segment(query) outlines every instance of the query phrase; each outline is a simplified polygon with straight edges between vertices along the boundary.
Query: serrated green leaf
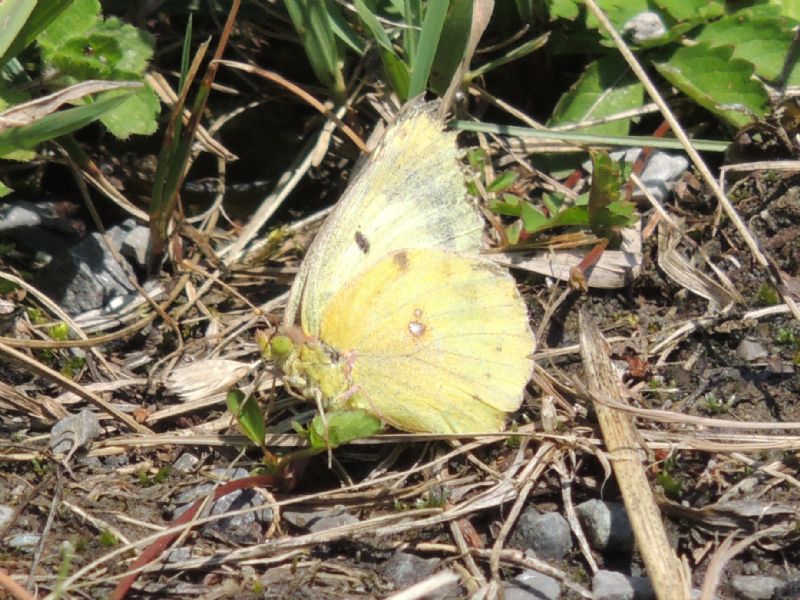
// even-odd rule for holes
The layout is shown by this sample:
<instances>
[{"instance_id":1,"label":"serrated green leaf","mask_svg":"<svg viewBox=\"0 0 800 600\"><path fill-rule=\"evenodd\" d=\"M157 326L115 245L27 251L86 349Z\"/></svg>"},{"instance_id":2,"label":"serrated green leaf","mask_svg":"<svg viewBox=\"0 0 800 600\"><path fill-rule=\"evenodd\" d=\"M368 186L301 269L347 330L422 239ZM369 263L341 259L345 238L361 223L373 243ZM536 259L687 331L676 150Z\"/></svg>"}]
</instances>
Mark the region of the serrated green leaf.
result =
<instances>
[{"instance_id":1,"label":"serrated green leaf","mask_svg":"<svg viewBox=\"0 0 800 600\"><path fill-rule=\"evenodd\" d=\"M266 434L266 430L263 416L256 400L252 396L247 398L240 390L230 390L226 396L226 404L230 413L236 418L242 430L249 439L259 446L263 447Z\"/></svg>"},{"instance_id":2,"label":"serrated green leaf","mask_svg":"<svg viewBox=\"0 0 800 600\"><path fill-rule=\"evenodd\" d=\"M79 80L102 79L111 79L116 66L122 58L122 51L118 41L113 35L93 33L85 37L81 36L69 40L51 55L50 62L64 75Z\"/></svg>"},{"instance_id":3,"label":"serrated green leaf","mask_svg":"<svg viewBox=\"0 0 800 600\"><path fill-rule=\"evenodd\" d=\"M584 4L579 0L551 0L548 4L548 9L551 21L560 18L565 19L573 22L580 14L580 7Z\"/></svg>"},{"instance_id":4,"label":"serrated green leaf","mask_svg":"<svg viewBox=\"0 0 800 600\"><path fill-rule=\"evenodd\" d=\"M118 106L131 96L134 92L124 92L117 95L103 94L98 100L86 105L68 109L47 115L37 121L26 126L8 129L0 133L0 157L8 155L19 150L31 149L41 142L72 132L98 119L104 114Z\"/></svg>"},{"instance_id":5,"label":"serrated green leaf","mask_svg":"<svg viewBox=\"0 0 800 600\"><path fill-rule=\"evenodd\" d=\"M65 10L47 27L36 38L46 55L54 51L69 40L86 33L99 21L101 9L99 0L74 0L69 8Z\"/></svg>"},{"instance_id":6,"label":"serrated green leaf","mask_svg":"<svg viewBox=\"0 0 800 600\"><path fill-rule=\"evenodd\" d=\"M668 61L655 64L660 74L674 86L700 105L737 127L742 127L753 120L753 115L760 117L766 113L768 105L768 96L762 85L752 79L754 65L744 60L732 58L732 48L727 46L713 48L706 44L698 44L693 46L679 48L672 55Z\"/></svg>"},{"instance_id":7,"label":"serrated green leaf","mask_svg":"<svg viewBox=\"0 0 800 600\"><path fill-rule=\"evenodd\" d=\"M768 81L776 80L781 72L794 35L791 29L792 23L789 19L779 17L769 18L765 17L746 19L737 13L707 25L696 38L697 42L706 43L710 46L731 46L733 50L733 57L747 61L753 64L757 75ZM795 64L786 82L790 85L800 85L800 63Z\"/></svg>"},{"instance_id":8,"label":"serrated green leaf","mask_svg":"<svg viewBox=\"0 0 800 600\"><path fill-rule=\"evenodd\" d=\"M780 14L786 16L795 20L800 21L800 4L795 0L770 0L770 4L776 6L780 10Z\"/></svg>"},{"instance_id":9,"label":"serrated green leaf","mask_svg":"<svg viewBox=\"0 0 800 600\"><path fill-rule=\"evenodd\" d=\"M123 22L114 16L97 24L92 33L100 35L111 35L118 43L122 55L114 66L115 71L129 73L143 74L153 54L155 43L150 34L129 24Z\"/></svg>"},{"instance_id":10,"label":"serrated green leaf","mask_svg":"<svg viewBox=\"0 0 800 600\"><path fill-rule=\"evenodd\" d=\"M624 26L630 19L643 12L652 10L649 0L597 0L597 4L616 27L618 30L622 30ZM594 15L591 11L586 11L586 27L592 29L599 29L599 23Z\"/></svg>"},{"instance_id":11,"label":"serrated green leaf","mask_svg":"<svg viewBox=\"0 0 800 600\"><path fill-rule=\"evenodd\" d=\"M157 118L160 112L160 102L158 97L149 86L145 85L142 89L138 91L118 106L101 117L101 121L114 136L120 139L126 139L131 135L148 135L154 133L158 127Z\"/></svg>"},{"instance_id":12,"label":"serrated green leaf","mask_svg":"<svg viewBox=\"0 0 800 600\"><path fill-rule=\"evenodd\" d=\"M611 159L607 152L590 151L593 166L591 186L589 194L588 209L589 224L592 231L597 237L607 238L612 246L616 246L621 239L620 228L630 225L634 209L632 204L623 200L621 194L622 187L625 182L625 177L623 165Z\"/></svg>"},{"instance_id":13,"label":"serrated green leaf","mask_svg":"<svg viewBox=\"0 0 800 600\"><path fill-rule=\"evenodd\" d=\"M591 63L578 80L558 101L548 125L552 127L569 123L576 123L591 119L597 119L641 106L644 99L643 86L630 74L624 61L616 56L611 56ZM626 119L604 124L576 129L571 132L589 133L597 135L625 135L629 132L630 120Z\"/></svg>"},{"instance_id":14,"label":"serrated green leaf","mask_svg":"<svg viewBox=\"0 0 800 600\"><path fill-rule=\"evenodd\" d=\"M655 4L662 9L677 21L682 21L691 20L695 21L706 20L718 17L724 14L725 8L724 4L718 1L700 0L655 0Z\"/></svg>"}]
</instances>

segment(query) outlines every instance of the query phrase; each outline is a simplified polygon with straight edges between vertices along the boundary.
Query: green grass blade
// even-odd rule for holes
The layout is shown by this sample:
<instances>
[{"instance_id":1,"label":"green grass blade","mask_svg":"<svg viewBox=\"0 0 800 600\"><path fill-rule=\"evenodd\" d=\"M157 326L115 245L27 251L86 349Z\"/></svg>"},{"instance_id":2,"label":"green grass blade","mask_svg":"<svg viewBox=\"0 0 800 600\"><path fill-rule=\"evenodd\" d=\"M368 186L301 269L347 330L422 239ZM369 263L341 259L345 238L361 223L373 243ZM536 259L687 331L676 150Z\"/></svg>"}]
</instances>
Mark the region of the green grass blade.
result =
<instances>
[{"instance_id":1,"label":"green grass blade","mask_svg":"<svg viewBox=\"0 0 800 600\"><path fill-rule=\"evenodd\" d=\"M414 97L425 91L441 36L450 3L449 1L441 0L437 2L429 3L426 11L418 44L411 67L411 78L409 84L408 97Z\"/></svg>"},{"instance_id":2,"label":"green grass blade","mask_svg":"<svg viewBox=\"0 0 800 600\"><path fill-rule=\"evenodd\" d=\"M648 136L617 136L582 134L559 131L538 130L526 127L456 120L449 124L455 129L475 132L562 141L575 143L588 146L612 146L645 147L672 149L683 149L679 141L671 138L660 138ZM724 152L731 142L723 141L699 139L692 139L692 146L699 151Z\"/></svg>"},{"instance_id":3,"label":"green grass blade","mask_svg":"<svg viewBox=\"0 0 800 600\"><path fill-rule=\"evenodd\" d=\"M0 65L4 64L33 42L37 35L43 30L67 8L72 4L73 0L49 0L37 2L33 0L18 0L0 4L0 21L3 25L0 29ZM24 19L20 25L19 20L24 13Z\"/></svg>"},{"instance_id":4,"label":"green grass blade","mask_svg":"<svg viewBox=\"0 0 800 600\"><path fill-rule=\"evenodd\" d=\"M31 124L20 127L10 128L0 132L0 156L4 156L14 151L33 148L40 143L66 134L81 128L98 119L104 114L120 105L135 93L135 91L105 93L97 100L89 104L56 112L45 116Z\"/></svg>"},{"instance_id":5,"label":"green grass blade","mask_svg":"<svg viewBox=\"0 0 800 600\"><path fill-rule=\"evenodd\" d=\"M343 59L333 28L333 20L329 13L338 9L330 1L314 0L284 0L290 17L297 31L305 50L313 71L319 80L338 98L344 98L345 87L342 69Z\"/></svg>"}]
</instances>

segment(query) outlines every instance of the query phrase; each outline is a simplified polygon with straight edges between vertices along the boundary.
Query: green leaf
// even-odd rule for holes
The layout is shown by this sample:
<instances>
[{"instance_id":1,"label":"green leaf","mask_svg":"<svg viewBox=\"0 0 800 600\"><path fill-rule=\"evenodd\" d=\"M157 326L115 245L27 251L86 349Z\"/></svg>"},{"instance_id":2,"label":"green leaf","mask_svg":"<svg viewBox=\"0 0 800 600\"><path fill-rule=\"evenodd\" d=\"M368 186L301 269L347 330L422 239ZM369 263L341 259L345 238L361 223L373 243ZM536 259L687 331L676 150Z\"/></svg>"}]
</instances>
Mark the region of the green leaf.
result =
<instances>
[{"instance_id":1,"label":"green leaf","mask_svg":"<svg viewBox=\"0 0 800 600\"><path fill-rule=\"evenodd\" d=\"M495 178L487 187L487 192L491 193L504 191L510 188L518 178L518 173L514 171L506 171Z\"/></svg>"},{"instance_id":2,"label":"green leaf","mask_svg":"<svg viewBox=\"0 0 800 600\"><path fill-rule=\"evenodd\" d=\"M573 22L580 14L580 7L584 4L578 0L550 0L548 9L551 21L560 18L565 19ZM518 4L519 6L520 0L518 0Z\"/></svg>"},{"instance_id":3,"label":"green leaf","mask_svg":"<svg viewBox=\"0 0 800 600\"><path fill-rule=\"evenodd\" d=\"M724 15L725 7L721 2L705 0L656 0L656 4L673 18L677 21L685 21L689 20L696 21L706 20Z\"/></svg>"},{"instance_id":4,"label":"green leaf","mask_svg":"<svg viewBox=\"0 0 800 600\"><path fill-rule=\"evenodd\" d=\"M72 4L73 0L49 0L45 2L35 2L27 1L7 2L0 9L0 22L4 22L4 27L0 28L0 39L4 40L0 44L4 51L0 52L0 65L4 65L32 43L36 37ZM18 29L14 18L10 21L5 20L7 14L3 12L4 8L15 13L13 17L17 16L17 11L25 11L31 4L35 6L22 27ZM12 43L7 43L10 37Z\"/></svg>"},{"instance_id":5,"label":"green leaf","mask_svg":"<svg viewBox=\"0 0 800 600\"><path fill-rule=\"evenodd\" d=\"M0 198L4 197L11 193L13 190L5 185L3 182L0 182Z\"/></svg>"},{"instance_id":6,"label":"green leaf","mask_svg":"<svg viewBox=\"0 0 800 600\"><path fill-rule=\"evenodd\" d=\"M779 8L781 14L795 20L800 21L800 4L795 0L770 0L770 4Z\"/></svg>"},{"instance_id":7,"label":"green leaf","mask_svg":"<svg viewBox=\"0 0 800 600\"><path fill-rule=\"evenodd\" d=\"M522 204L521 218L525 231L530 232L535 232L541 229L547 224L548 220L547 216L527 202Z\"/></svg>"},{"instance_id":8,"label":"green leaf","mask_svg":"<svg viewBox=\"0 0 800 600\"><path fill-rule=\"evenodd\" d=\"M742 127L753 120L753 115L760 117L766 113L768 104L768 95L762 85L752 79L754 65L744 60L732 58L732 48L727 46L712 48L706 43L677 49L667 62L654 64L661 75L673 85L700 105L737 127Z\"/></svg>"},{"instance_id":9,"label":"green leaf","mask_svg":"<svg viewBox=\"0 0 800 600\"><path fill-rule=\"evenodd\" d=\"M329 0L284 0L288 12L303 45L313 71L319 80L338 98L344 98L345 86L343 72L343 58L338 40L333 29L333 22L330 13L338 10L337 6Z\"/></svg>"},{"instance_id":10,"label":"green leaf","mask_svg":"<svg viewBox=\"0 0 800 600\"><path fill-rule=\"evenodd\" d=\"M15 2L6 2L0 3L0 23L2 23L2 27L0 27L0 54L3 58L0 60L0 64L4 63L7 56L15 56L21 48L14 50L8 50L15 46L15 42L21 38L20 32L21 32L37 4L36 0L22 0Z\"/></svg>"},{"instance_id":11,"label":"green leaf","mask_svg":"<svg viewBox=\"0 0 800 600\"><path fill-rule=\"evenodd\" d=\"M230 390L226 396L226 402L229 412L235 417L246 436L258 446L263 447L265 442L266 430L263 416L257 402L253 396L245 398L244 394L239 390Z\"/></svg>"},{"instance_id":12,"label":"green leaf","mask_svg":"<svg viewBox=\"0 0 800 600\"><path fill-rule=\"evenodd\" d=\"M46 56L56 49L62 46L68 40L86 34L99 21L101 8L98 0L74 0L70 6L56 19L39 34L36 39L44 51Z\"/></svg>"},{"instance_id":13,"label":"green leaf","mask_svg":"<svg viewBox=\"0 0 800 600\"><path fill-rule=\"evenodd\" d=\"M515 195L511 194L504 194L502 200L489 200L489 208L495 213L501 215L513 217L520 217L522 209L523 203L522 199Z\"/></svg>"},{"instance_id":14,"label":"green leaf","mask_svg":"<svg viewBox=\"0 0 800 600\"><path fill-rule=\"evenodd\" d=\"M120 105L134 93L126 91L122 93L104 94L96 101L83 106L72 108L49 114L30 124L22 127L12 128L0 132L0 157L6 156L15 151L34 148L37 144L74 131L101 117L106 113Z\"/></svg>"},{"instance_id":15,"label":"green leaf","mask_svg":"<svg viewBox=\"0 0 800 600\"><path fill-rule=\"evenodd\" d=\"M158 97L148 85L142 88L115 108L109 111L101 117L101 121L113 135L120 139L126 139L131 135L148 135L154 133L158 127L157 119L160 109L160 102Z\"/></svg>"},{"instance_id":16,"label":"green leaf","mask_svg":"<svg viewBox=\"0 0 800 600\"><path fill-rule=\"evenodd\" d=\"M744 19L739 13L735 14L706 25L696 38L697 42L706 43L710 46L731 46L733 50L733 57L753 63L756 75L768 81L773 81L780 75L794 35L790 28L794 25L789 19L777 17L767 17ZM800 62L796 62L787 80L788 85L800 85Z\"/></svg>"},{"instance_id":17,"label":"green leaf","mask_svg":"<svg viewBox=\"0 0 800 600\"><path fill-rule=\"evenodd\" d=\"M113 35L98 33L93 33L86 37L81 36L70 39L51 56L51 63L63 73L78 80L101 79L111 79L116 66L122 58L122 51L118 41Z\"/></svg>"},{"instance_id":18,"label":"green leaf","mask_svg":"<svg viewBox=\"0 0 800 600\"><path fill-rule=\"evenodd\" d=\"M153 37L148 33L122 21L114 16L103 21L96 26L92 33L99 35L110 35L118 42L122 55L113 67L116 72L141 74L145 72L152 57L155 45Z\"/></svg>"},{"instance_id":19,"label":"green leaf","mask_svg":"<svg viewBox=\"0 0 800 600\"><path fill-rule=\"evenodd\" d=\"M389 38L375 14L367 7L363 0L355 0L355 7L360 19L370 32L378 45L378 49L385 72L395 92L402 98L408 98L410 75L408 67L396 53Z\"/></svg>"},{"instance_id":20,"label":"green leaf","mask_svg":"<svg viewBox=\"0 0 800 600\"><path fill-rule=\"evenodd\" d=\"M619 228L631 225L634 208L632 204L622 199L621 189L625 182L625 175L623 165L611 159L607 152L590 151L593 166L591 187L589 192L588 211L590 228L596 236L608 239L612 246L618 245L621 239Z\"/></svg>"},{"instance_id":21,"label":"green leaf","mask_svg":"<svg viewBox=\"0 0 800 600\"><path fill-rule=\"evenodd\" d=\"M450 1L440 0L428 4L425 13L418 45L415 49L415 53L411 57L411 78L409 84L408 97L412 98L424 92L430 75L433 62L442 33Z\"/></svg>"},{"instance_id":22,"label":"green leaf","mask_svg":"<svg viewBox=\"0 0 800 600\"><path fill-rule=\"evenodd\" d=\"M431 69L428 83L431 90L440 96L445 93L465 56L470 37L472 22L473 0L451 0Z\"/></svg>"},{"instance_id":23,"label":"green leaf","mask_svg":"<svg viewBox=\"0 0 800 600\"><path fill-rule=\"evenodd\" d=\"M327 423L327 431L321 415L316 415L309 426L308 432L310 444L317 449L323 449L334 448L357 439L368 437L379 432L383 428L380 420L362 410L352 411L334 411L325 415Z\"/></svg>"},{"instance_id":24,"label":"green leaf","mask_svg":"<svg viewBox=\"0 0 800 600\"><path fill-rule=\"evenodd\" d=\"M569 123L576 123L590 119L597 119L641 106L644 99L643 87L629 72L627 66L622 59L616 56L610 56L591 63L578 80L558 101L548 125L552 127ZM571 132L591 133L597 135L627 135L630 127L630 118L605 124L579 128Z\"/></svg>"}]
</instances>

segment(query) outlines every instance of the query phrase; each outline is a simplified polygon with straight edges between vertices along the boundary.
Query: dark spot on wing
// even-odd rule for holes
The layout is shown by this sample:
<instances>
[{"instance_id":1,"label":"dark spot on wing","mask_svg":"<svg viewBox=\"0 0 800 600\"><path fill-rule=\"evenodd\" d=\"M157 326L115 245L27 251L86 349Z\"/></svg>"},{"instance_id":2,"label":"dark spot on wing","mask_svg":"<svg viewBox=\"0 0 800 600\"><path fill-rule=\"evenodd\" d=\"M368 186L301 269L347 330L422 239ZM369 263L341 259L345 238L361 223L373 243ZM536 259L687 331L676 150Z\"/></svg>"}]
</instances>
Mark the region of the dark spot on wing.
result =
<instances>
[{"instance_id":1,"label":"dark spot on wing","mask_svg":"<svg viewBox=\"0 0 800 600\"><path fill-rule=\"evenodd\" d=\"M392 259L397 266L400 271L406 271L408 267L409 261L407 253L404 251L400 251L392 254Z\"/></svg>"},{"instance_id":2,"label":"dark spot on wing","mask_svg":"<svg viewBox=\"0 0 800 600\"><path fill-rule=\"evenodd\" d=\"M370 247L370 242L360 231L356 231L355 236L355 241L360 250L365 254L369 253Z\"/></svg>"}]
</instances>

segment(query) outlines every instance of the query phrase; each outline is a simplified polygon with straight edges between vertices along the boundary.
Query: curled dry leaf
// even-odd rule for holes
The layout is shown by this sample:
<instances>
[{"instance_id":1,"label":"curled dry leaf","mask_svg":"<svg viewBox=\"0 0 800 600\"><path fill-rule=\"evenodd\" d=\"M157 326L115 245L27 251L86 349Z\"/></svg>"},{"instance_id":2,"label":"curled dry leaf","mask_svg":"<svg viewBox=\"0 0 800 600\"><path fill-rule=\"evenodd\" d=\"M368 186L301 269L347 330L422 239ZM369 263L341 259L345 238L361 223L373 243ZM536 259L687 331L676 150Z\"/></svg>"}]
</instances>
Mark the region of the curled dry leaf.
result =
<instances>
[{"instance_id":1,"label":"curled dry leaf","mask_svg":"<svg viewBox=\"0 0 800 600\"><path fill-rule=\"evenodd\" d=\"M251 368L251 364L227 359L208 359L199 361L174 369L167 379L166 384L168 391L180 397L180 399L186 402L197 400L213 394L225 391L247 375Z\"/></svg>"}]
</instances>

